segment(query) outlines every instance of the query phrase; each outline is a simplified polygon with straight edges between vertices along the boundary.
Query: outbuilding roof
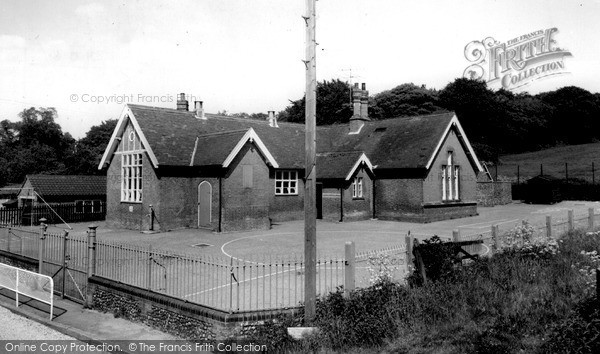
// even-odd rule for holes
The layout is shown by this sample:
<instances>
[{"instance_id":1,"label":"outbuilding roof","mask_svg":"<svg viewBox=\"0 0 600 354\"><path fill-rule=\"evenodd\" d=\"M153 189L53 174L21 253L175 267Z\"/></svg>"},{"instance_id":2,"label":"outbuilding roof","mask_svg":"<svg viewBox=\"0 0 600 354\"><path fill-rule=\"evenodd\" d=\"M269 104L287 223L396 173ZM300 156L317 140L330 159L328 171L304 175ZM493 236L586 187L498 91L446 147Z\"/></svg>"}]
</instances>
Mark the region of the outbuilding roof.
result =
<instances>
[{"instance_id":1,"label":"outbuilding roof","mask_svg":"<svg viewBox=\"0 0 600 354\"><path fill-rule=\"evenodd\" d=\"M366 169L371 172L373 168L369 160L362 151L351 151L347 152L335 152L317 153L317 177L321 179L342 179L349 180L351 177L361 164L366 166Z\"/></svg>"},{"instance_id":2,"label":"outbuilding roof","mask_svg":"<svg viewBox=\"0 0 600 354\"><path fill-rule=\"evenodd\" d=\"M37 174L33 175L26 175L26 185L28 180L34 191L43 196L62 196L66 195L79 196L96 196L105 195L107 189L106 180L106 176L78 175L54 175Z\"/></svg>"}]
</instances>

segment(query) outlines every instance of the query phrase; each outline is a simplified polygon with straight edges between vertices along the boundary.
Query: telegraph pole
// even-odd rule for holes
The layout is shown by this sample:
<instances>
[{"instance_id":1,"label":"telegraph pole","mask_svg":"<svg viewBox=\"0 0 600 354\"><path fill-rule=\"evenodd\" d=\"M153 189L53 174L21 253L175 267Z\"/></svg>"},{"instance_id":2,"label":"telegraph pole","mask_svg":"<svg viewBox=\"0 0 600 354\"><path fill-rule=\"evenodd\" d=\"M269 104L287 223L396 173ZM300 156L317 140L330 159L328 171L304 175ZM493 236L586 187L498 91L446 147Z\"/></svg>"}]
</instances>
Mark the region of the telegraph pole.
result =
<instances>
[{"instance_id":1,"label":"telegraph pole","mask_svg":"<svg viewBox=\"0 0 600 354\"><path fill-rule=\"evenodd\" d=\"M315 37L316 23L316 11L315 0L306 0L306 14L304 18L306 25L306 81L305 104L305 147L306 151L305 170L305 193L304 197L305 225L304 253L305 263L305 320L308 324L314 319L316 307L316 91L317 87L316 76L316 41Z\"/></svg>"}]
</instances>

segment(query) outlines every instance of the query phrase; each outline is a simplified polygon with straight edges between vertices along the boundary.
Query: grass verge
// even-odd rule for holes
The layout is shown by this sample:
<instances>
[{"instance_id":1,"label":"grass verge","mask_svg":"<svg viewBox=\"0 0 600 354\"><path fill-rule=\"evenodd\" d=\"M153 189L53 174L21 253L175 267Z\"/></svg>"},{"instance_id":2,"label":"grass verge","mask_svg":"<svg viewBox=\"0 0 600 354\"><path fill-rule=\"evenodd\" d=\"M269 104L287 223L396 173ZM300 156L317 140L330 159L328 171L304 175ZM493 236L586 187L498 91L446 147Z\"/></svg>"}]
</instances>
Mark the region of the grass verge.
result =
<instances>
[{"instance_id":1,"label":"grass verge","mask_svg":"<svg viewBox=\"0 0 600 354\"><path fill-rule=\"evenodd\" d=\"M575 353L600 352L600 318L596 296L595 270L600 264L600 234L577 231L565 235L556 243L529 243L508 249L489 258L482 259L468 266L457 268L435 281L423 286L410 287L386 281L353 292L349 298L344 298L341 290L319 300L315 324L321 331L301 341L294 341L285 334L285 327L302 322L300 318L284 318L257 329L251 339L266 342L276 351L306 352L361 352L430 353Z\"/></svg>"}]
</instances>

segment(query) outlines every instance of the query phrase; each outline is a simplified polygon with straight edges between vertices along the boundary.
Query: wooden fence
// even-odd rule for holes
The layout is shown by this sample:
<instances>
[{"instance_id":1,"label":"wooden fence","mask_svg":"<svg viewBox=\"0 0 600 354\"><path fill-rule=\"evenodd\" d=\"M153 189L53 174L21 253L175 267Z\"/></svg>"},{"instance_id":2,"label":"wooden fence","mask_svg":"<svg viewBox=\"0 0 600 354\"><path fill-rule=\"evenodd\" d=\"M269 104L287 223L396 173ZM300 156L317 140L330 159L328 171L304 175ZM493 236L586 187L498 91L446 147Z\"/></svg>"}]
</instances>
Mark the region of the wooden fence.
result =
<instances>
[{"instance_id":1,"label":"wooden fence","mask_svg":"<svg viewBox=\"0 0 600 354\"><path fill-rule=\"evenodd\" d=\"M47 224L59 224L63 222L71 223L104 220L106 217L106 203L98 201L92 204L70 203L66 203L46 205L38 205L33 207L11 208L0 208L0 225L9 226L23 226L40 225L40 218L45 218Z\"/></svg>"}]
</instances>

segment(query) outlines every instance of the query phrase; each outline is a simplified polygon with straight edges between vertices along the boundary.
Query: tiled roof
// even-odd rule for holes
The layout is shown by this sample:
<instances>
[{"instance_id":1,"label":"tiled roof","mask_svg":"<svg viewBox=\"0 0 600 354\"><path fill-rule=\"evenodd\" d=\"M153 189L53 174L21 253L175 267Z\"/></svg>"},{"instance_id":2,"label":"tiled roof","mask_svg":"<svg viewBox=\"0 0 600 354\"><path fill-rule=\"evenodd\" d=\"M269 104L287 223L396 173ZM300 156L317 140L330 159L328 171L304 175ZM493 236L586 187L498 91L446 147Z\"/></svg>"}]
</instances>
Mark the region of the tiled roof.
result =
<instances>
[{"instance_id":1,"label":"tiled roof","mask_svg":"<svg viewBox=\"0 0 600 354\"><path fill-rule=\"evenodd\" d=\"M362 151L353 151L349 152L335 152L317 153L317 167L316 169L318 178L327 179L345 179L348 174L354 166L362 154Z\"/></svg>"},{"instance_id":2,"label":"tiled roof","mask_svg":"<svg viewBox=\"0 0 600 354\"><path fill-rule=\"evenodd\" d=\"M366 122L359 134L348 134L350 128L346 125L338 125L322 128L319 135L317 151L363 151L377 168L425 168L445 130L454 116L453 112L434 115L397 118L378 121Z\"/></svg>"},{"instance_id":3,"label":"tiled roof","mask_svg":"<svg viewBox=\"0 0 600 354\"><path fill-rule=\"evenodd\" d=\"M21 188L22 184L11 184L0 188L0 199L8 198L12 198L16 196L19 192L20 187Z\"/></svg>"},{"instance_id":4,"label":"tiled roof","mask_svg":"<svg viewBox=\"0 0 600 354\"><path fill-rule=\"evenodd\" d=\"M270 127L266 121L228 117L211 114L206 114L206 120L195 118L195 112L181 111L170 109L133 105L128 105L139 124L151 148L158 160L159 165L182 165L189 166L194 149L196 138L199 138L194 165L200 165L204 163L217 161L220 157L210 158L211 155L227 155L231 152L233 135L223 135L220 139L216 133L236 132L253 128L277 162L281 168L304 168L304 125L280 123L278 128Z\"/></svg>"},{"instance_id":5,"label":"tiled roof","mask_svg":"<svg viewBox=\"0 0 600 354\"><path fill-rule=\"evenodd\" d=\"M106 176L74 175L47 175L40 174L36 175L27 175L26 179L30 181L31 185L37 193L43 196L53 196L64 195L85 196L87 195L92 196L105 195L107 186L106 183Z\"/></svg>"},{"instance_id":6,"label":"tiled roof","mask_svg":"<svg viewBox=\"0 0 600 354\"><path fill-rule=\"evenodd\" d=\"M239 140L241 132L253 128L281 168L304 168L305 153L304 144L304 124L279 122L279 128L270 127L266 121L255 120L207 114L205 120L195 118L195 112L128 104L158 161L159 165L174 166L189 166L194 154L194 166L220 164ZM333 152L364 152L376 168L425 168L443 134L454 116L453 112L427 116L407 117L366 122L359 134L350 134L348 125L337 125L317 128L317 149L318 153ZM337 164L345 164L345 161L333 161ZM326 172L330 166L321 165Z\"/></svg>"}]
</instances>

